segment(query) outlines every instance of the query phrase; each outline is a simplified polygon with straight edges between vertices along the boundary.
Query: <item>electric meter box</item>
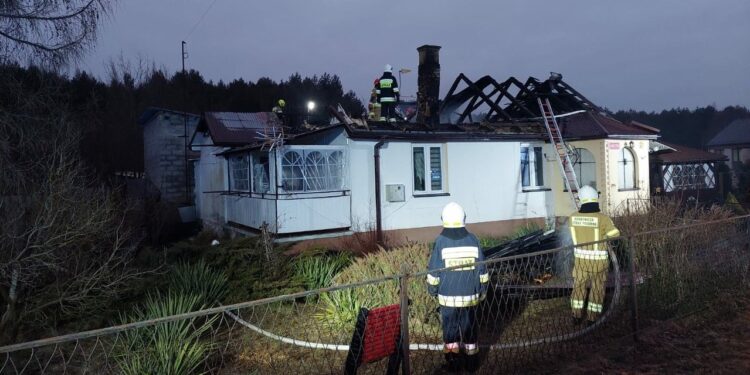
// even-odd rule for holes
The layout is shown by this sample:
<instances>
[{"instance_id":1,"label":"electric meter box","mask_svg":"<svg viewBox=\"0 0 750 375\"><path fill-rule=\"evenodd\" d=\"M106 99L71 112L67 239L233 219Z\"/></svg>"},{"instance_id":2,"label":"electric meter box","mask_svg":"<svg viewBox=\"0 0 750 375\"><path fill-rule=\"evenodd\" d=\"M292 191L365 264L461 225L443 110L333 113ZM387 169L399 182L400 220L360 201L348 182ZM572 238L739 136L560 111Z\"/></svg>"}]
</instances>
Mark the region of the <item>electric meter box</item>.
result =
<instances>
[{"instance_id":1,"label":"electric meter box","mask_svg":"<svg viewBox=\"0 0 750 375\"><path fill-rule=\"evenodd\" d=\"M386 184L386 201L391 202L405 202L405 186L402 184Z\"/></svg>"}]
</instances>

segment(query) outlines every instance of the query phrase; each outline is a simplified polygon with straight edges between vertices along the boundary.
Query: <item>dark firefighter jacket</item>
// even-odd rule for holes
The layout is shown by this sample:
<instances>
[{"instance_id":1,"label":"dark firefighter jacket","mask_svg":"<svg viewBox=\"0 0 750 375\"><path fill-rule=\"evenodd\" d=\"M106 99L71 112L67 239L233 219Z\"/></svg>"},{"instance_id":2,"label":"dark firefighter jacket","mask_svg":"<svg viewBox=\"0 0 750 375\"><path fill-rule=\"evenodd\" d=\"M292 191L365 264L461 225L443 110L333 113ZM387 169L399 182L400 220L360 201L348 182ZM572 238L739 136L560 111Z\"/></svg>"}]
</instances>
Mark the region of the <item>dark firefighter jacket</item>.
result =
<instances>
[{"instance_id":1,"label":"dark firefighter jacket","mask_svg":"<svg viewBox=\"0 0 750 375\"><path fill-rule=\"evenodd\" d=\"M484 260L484 254L476 237L464 228L444 228L440 235L436 239L429 262L427 279L429 294L438 297L439 305L451 307L462 307L475 306L484 298L489 280L489 275L485 264L475 264ZM435 270L459 265L464 266L452 270L440 271Z\"/></svg>"},{"instance_id":2,"label":"dark firefighter jacket","mask_svg":"<svg viewBox=\"0 0 750 375\"><path fill-rule=\"evenodd\" d=\"M376 92L378 96L378 103L394 103L398 101L399 97L399 91L398 84L392 73L388 72L384 72L384 73L379 80L378 86L376 88Z\"/></svg>"}]
</instances>

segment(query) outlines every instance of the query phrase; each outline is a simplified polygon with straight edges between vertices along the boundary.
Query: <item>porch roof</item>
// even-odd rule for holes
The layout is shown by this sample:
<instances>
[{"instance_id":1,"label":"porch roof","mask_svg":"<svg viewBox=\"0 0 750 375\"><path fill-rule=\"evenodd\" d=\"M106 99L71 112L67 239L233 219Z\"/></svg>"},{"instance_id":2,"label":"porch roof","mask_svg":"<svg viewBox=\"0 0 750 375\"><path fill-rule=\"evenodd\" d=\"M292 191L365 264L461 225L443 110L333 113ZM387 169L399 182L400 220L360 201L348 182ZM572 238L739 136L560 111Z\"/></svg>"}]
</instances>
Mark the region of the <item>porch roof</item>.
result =
<instances>
[{"instance_id":1,"label":"porch roof","mask_svg":"<svg viewBox=\"0 0 750 375\"><path fill-rule=\"evenodd\" d=\"M674 149L674 151L670 150L666 150L658 152L653 155L654 160L666 164L680 164L706 162L724 161L728 159L725 155L713 153L685 146L661 141L665 145Z\"/></svg>"}]
</instances>

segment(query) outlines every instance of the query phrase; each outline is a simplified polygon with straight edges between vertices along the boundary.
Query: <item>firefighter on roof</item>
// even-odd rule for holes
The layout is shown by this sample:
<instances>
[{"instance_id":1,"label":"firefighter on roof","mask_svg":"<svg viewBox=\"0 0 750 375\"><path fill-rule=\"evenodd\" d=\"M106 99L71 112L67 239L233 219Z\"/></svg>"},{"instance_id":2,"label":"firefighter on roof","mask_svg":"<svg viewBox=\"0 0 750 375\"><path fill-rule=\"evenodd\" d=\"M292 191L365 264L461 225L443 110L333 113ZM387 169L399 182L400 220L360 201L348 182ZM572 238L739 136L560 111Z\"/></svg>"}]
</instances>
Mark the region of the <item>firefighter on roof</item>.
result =
<instances>
[{"instance_id":1,"label":"firefighter on roof","mask_svg":"<svg viewBox=\"0 0 750 375\"><path fill-rule=\"evenodd\" d=\"M368 120L375 121L379 121L381 114L381 105L378 101L379 84L379 80L380 79L376 78L373 83L373 89L371 90L371 94L368 105Z\"/></svg>"},{"instance_id":2,"label":"firefighter on roof","mask_svg":"<svg viewBox=\"0 0 750 375\"><path fill-rule=\"evenodd\" d=\"M605 293L605 286L609 265L607 247L607 243L598 243L579 246L577 245L618 237L620 233L610 218L600 212L598 200L598 192L590 186L586 185L579 190L579 197L581 204L579 212L572 214L569 220L569 224L572 240L574 245L573 288L571 296L571 305L574 324L579 324L583 321L584 303L588 293L588 303L586 307L588 323L592 324L602 312ZM590 282L590 292L587 293L587 286Z\"/></svg>"},{"instance_id":3,"label":"firefighter on roof","mask_svg":"<svg viewBox=\"0 0 750 375\"><path fill-rule=\"evenodd\" d=\"M387 64L384 69L384 73L378 81L376 88L376 92L381 109L380 121L396 121L395 114L395 108L400 98L398 84L392 73L392 65Z\"/></svg>"},{"instance_id":4,"label":"firefighter on roof","mask_svg":"<svg viewBox=\"0 0 750 375\"><path fill-rule=\"evenodd\" d=\"M429 261L429 272L427 276L428 291L433 296L437 296L439 304L443 330L444 352L449 363L455 362L462 346L467 356L472 356L478 353L477 332L475 317L477 306L485 297L489 280L489 275L485 265L476 263L484 260L484 255L477 238L465 229L465 213L460 205L450 202L442 211L443 230L436 240ZM435 271L439 268L462 266L444 271Z\"/></svg>"}]
</instances>

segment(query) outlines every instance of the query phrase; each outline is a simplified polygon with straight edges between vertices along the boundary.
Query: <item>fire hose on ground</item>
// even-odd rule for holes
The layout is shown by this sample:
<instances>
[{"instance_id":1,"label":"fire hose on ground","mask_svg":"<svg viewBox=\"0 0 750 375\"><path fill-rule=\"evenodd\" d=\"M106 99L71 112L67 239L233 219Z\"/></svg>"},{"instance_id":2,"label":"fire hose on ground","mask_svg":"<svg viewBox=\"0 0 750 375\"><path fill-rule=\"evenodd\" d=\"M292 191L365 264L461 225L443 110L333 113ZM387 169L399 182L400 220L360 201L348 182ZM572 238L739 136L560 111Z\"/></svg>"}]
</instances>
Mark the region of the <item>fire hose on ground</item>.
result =
<instances>
[{"instance_id":1,"label":"fire hose on ground","mask_svg":"<svg viewBox=\"0 0 750 375\"><path fill-rule=\"evenodd\" d=\"M503 350L529 347L542 344L546 344L570 340L578 338L588 334L597 329L606 322L614 310L616 304L620 297L621 291L621 278L619 264L615 254L610 248L609 255L613 265L614 292L608 307L600 318L592 324L575 332L542 338L512 343L484 345L479 346L494 350ZM343 344L335 344L312 342L281 336L265 330L246 321L236 314L229 311L225 311L226 314L240 324L250 329L255 332L274 340L288 344L306 348L339 351L349 351L349 345ZM409 350L418 350L443 351L443 344L413 343L409 345Z\"/></svg>"}]
</instances>

